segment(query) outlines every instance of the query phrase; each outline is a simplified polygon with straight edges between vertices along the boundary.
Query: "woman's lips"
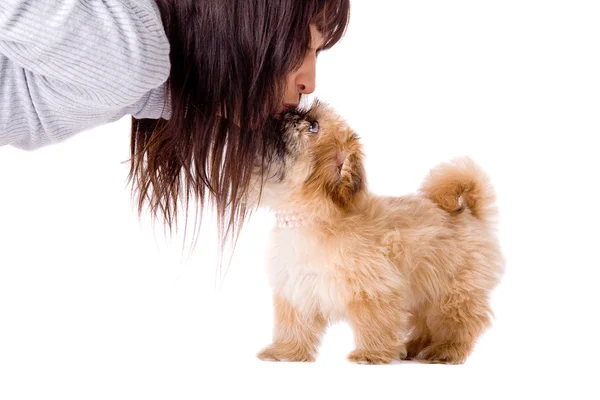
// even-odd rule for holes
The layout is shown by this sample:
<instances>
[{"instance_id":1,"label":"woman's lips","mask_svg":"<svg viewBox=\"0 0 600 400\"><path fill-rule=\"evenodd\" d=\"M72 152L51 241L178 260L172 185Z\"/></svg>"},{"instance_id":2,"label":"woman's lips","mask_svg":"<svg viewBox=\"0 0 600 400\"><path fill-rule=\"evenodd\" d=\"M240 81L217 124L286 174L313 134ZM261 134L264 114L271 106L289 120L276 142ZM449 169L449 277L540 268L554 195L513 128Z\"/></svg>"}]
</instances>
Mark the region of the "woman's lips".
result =
<instances>
[{"instance_id":1,"label":"woman's lips","mask_svg":"<svg viewBox=\"0 0 600 400\"><path fill-rule=\"evenodd\" d=\"M298 107L298 104L285 104L282 108L280 112L277 114L275 116L276 119L281 119L283 115L285 113L295 109Z\"/></svg>"}]
</instances>

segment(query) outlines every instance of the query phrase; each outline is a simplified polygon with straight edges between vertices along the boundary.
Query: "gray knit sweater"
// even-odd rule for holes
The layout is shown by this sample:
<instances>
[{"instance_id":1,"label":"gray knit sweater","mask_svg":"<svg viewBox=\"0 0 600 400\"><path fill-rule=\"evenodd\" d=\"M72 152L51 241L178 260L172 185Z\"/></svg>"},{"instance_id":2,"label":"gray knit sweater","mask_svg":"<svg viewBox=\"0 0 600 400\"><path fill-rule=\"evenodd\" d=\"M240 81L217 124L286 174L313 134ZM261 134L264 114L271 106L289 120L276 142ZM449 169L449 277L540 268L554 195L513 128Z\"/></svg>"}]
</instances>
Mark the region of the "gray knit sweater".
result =
<instances>
[{"instance_id":1,"label":"gray knit sweater","mask_svg":"<svg viewBox=\"0 0 600 400\"><path fill-rule=\"evenodd\" d=\"M30 150L60 142L78 133L119 119L129 114L139 118L170 118L168 100L165 107L165 83L170 71L169 44L154 0L0 0L0 146L9 145L22 149Z\"/></svg>"}]
</instances>

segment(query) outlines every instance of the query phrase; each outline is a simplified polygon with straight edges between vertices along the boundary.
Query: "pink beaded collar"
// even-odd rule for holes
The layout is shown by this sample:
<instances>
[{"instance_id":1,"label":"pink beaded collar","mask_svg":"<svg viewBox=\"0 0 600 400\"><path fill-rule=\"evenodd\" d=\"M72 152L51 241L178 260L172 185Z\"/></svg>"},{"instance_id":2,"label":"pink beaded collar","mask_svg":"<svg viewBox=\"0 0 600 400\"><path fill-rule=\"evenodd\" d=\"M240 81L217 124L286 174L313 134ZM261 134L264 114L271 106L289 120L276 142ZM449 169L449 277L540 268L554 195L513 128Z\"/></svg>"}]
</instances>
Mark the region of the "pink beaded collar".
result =
<instances>
[{"instance_id":1,"label":"pink beaded collar","mask_svg":"<svg viewBox=\"0 0 600 400\"><path fill-rule=\"evenodd\" d=\"M306 222L305 216L300 213L287 210L275 210L275 214L277 222L277 228L296 228L304 226Z\"/></svg>"}]
</instances>

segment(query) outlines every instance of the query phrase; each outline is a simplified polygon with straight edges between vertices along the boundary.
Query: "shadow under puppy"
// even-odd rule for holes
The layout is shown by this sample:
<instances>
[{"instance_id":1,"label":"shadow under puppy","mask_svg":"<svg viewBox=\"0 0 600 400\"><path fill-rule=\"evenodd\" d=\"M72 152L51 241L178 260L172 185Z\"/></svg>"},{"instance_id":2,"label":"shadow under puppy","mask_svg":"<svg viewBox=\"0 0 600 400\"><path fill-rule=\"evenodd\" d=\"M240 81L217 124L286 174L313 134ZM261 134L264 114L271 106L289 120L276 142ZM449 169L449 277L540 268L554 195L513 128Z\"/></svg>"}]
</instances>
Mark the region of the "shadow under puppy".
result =
<instances>
[{"instance_id":1,"label":"shadow under puppy","mask_svg":"<svg viewBox=\"0 0 600 400\"><path fill-rule=\"evenodd\" d=\"M282 153L270 162L258 205L276 210L278 223L271 233L268 262L269 280L274 292L275 322L272 343L258 354L259 359L282 361L314 361L321 337L330 322L346 320L353 330L356 348L347 356L352 362L378 364L400 359L412 359L436 363L463 363L472 351L476 340L491 324L490 293L500 281L505 263L494 233L495 195L484 173L468 158L455 159L432 170L417 194L403 197L377 196L368 191L359 136L329 106L317 100L310 109L289 111L282 118Z\"/></svg>"}]
</instances>

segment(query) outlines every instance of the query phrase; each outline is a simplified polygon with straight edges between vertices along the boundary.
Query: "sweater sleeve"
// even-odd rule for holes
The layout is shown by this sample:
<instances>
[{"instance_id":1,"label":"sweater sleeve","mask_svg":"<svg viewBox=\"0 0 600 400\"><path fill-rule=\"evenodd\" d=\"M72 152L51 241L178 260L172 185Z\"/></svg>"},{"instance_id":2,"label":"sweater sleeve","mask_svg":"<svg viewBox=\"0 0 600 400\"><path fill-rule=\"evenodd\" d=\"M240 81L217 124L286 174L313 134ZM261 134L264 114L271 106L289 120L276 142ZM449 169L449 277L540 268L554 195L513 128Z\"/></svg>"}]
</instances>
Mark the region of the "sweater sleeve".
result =
<instances>
[{"instance_id":1,"label":"sweater sleeve","mask_svg":"<svg viewBox=\"0 0 600 400\"><path fill-rule=\"evenodd\" d=\"M134 102L151 89L161 85L167 78L170 70L169 57L169 45L159 17L147 0L1 0L0 5L0 52L22 67L49 80L55 80L73 88L79 94L109 106L125 106Z\"/></svg>"},{"instance_id":2,"label":"sweater sleeve","mask_svg":"<svg viewBox=\"0 0 600 400\"><path fill-rule=\"evenodd\" d=\"M66 136L65 129L80 130L100 124L104 116L115 116L118 111L135 104L152 90L162 85L167 79L170 71L169 44L154 0L0 0L0 57L5 59L0 64L0 82L3 86L0 91L0 143L3 135L15 135L15 121L27 121L27 128L20 125L19 129L29 129L28 135L52 136L54 132L48 132L49 121L78 119L81 123L76 126L54 126ZM85 125L86 113L90 113L89 124Z\"/></svg>"}]
</instances>

